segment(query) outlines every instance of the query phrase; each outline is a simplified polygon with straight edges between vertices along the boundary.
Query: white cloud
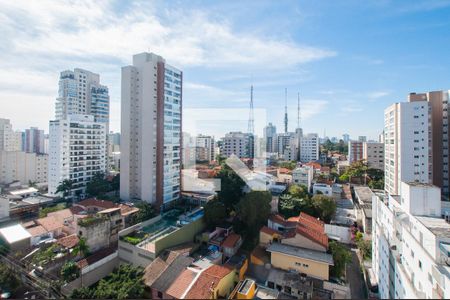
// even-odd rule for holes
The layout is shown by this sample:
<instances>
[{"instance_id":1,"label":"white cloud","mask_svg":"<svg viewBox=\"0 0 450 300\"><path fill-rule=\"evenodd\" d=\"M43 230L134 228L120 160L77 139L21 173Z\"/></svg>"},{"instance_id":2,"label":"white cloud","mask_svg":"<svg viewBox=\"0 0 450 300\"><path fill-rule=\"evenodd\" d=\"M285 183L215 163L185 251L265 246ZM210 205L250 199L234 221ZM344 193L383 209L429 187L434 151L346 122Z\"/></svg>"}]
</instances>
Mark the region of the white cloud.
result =
<instances>
[{"instance_id":1,"label":"white cloud","mask_svg":"<svg viewBox=\"0 0 450 300\"><path fill-rule=\"evenodd\" d=\"M301 100L301 119L303 120L307 120L318 114L322 113L326 108L329 102L325 100L313 99L309 99L305 100Z\"/></svg>"},{"instance_id":2,"label":"white cloud","mask_svg":"<svg viewBox=\"0 0 450 300\"><path fill-rule=\"evenodd\" d=\"M174 11L155 9L152 2L138 2L131 5L121 12L115 12L114 1L87 1L16 0L0 2L0 33L2 37L0 48L0 102L2 106L1 117L11 118L16 127L23 128L33 125L47 128L49 119L53 117L53 106L57 93L57 79L59 71L76 67L82 67L101 74L102 82L110 87L112 102L118 102L111 107L118 108L120 85L120 66L130 63L132 54L150 50L164 56L168 62L181 68L202 67L231 70L236 73L242 73L242 69L272 71L293 68L297 65L337 55L333 51L309 46L299 45L290 40L256 35L236 30L225 20L214 20L207 12L195 10ZM231 97L230 101L242 101L247 96L244 91L228 91L199 84L185 84L185 92L189 96L189 89L198 90L208 91L210 98ZM117 131L120 127L118 109L111 109L111 128ZM23 118L24 115L33 115L33 118ZM11 102L12 97L18 101Z\"/></svg>"},{"instance_id":3,"label":"white cloud","mask_svg":"<svg viewBox=\"0 0 450 300\"><path fill-rule=\"evenodd\" d=\"M391 94L391 92L387 91L376 91L368 93L368 96L371 101L373 101L377 99L385 97Z\"/></svg>"}]
</instances>

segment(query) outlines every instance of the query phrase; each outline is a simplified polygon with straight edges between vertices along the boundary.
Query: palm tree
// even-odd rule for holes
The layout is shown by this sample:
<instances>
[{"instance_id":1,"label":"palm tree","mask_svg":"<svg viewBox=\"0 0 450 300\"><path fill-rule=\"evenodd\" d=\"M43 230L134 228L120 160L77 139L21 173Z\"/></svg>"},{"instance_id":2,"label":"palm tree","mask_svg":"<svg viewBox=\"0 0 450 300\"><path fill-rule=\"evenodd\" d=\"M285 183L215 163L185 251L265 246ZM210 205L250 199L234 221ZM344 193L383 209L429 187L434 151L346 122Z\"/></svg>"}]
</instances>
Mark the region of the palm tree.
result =
<instances>
[{"instance_id":1,"label":"palm tree","mask_svg":"<svg viewBox=\"0 0 450 300\"><path fill-rule=\"evenodd\" d=\"M58 186L56 190L56 193L63 193L63 194L64 199L66 197L70 194L73 187L73 181L69 179L64 179Z\"/></svg>"},{"instance_id":2,"label":"palm tree","mask_svg":"<svg viewBox=\"0 0 450 300\"><path fill-rule=\"evenodd\" d=\"M81 237L79 240L78 244L74 247L72 253L75 255L81 254L84 257L88 255L89 253L89 247L87 243L85 238Z\"/></svg>"}]
</instances>

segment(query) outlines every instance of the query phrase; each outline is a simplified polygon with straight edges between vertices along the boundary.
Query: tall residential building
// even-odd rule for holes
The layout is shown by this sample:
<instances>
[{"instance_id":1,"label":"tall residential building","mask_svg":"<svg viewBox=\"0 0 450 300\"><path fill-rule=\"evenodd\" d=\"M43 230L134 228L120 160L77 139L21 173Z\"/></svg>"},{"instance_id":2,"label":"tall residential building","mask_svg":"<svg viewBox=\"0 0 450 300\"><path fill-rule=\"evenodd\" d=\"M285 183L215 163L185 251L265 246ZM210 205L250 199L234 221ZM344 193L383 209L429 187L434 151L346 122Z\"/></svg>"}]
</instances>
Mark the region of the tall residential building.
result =
<instances>
[{"instance_id":1,"label":"tall residential building","mask_svg":"<svg viewBox=\"0 0 450 300\"><path fill-rule=\"evenodd\" d=\"M22 133L17 131L13 131L12 126L9 119L1 119L0 117L0 151L21 151L22 149Z\"/></svg>"},{"instance_id":2,"label":"tall residential building","mask_svg":"<svg viewBox=\"0 0 450 300\"><path fill-rule=\"evenodd\" d=\"M90 115L75 115L68 115L66 119L56 120L50 121L50 130L48 176L48 190L51 195L56 195L57 188L63 180L68 179L73 182L73 195L83 195L86 185L97 172L106 172L106 123L94 122L94 116Z\"/></svg>"},{"instance_id":3,"label":"tall residential building","mask_svg":"<svg viewBox=\"0 0 450 300\"><path fill-rule=\"evenodd\" d=\"M359 136L358 139L359 142L366 142L367 141L367 137L365 136Z\"/></svg>"},{"instance_id":4,"label":"tall residential building","mask_svg":"<svg viewBox=\"0 0 450 300\"><path fill-rule=\"evenodd\" d=\"M449 164L449 157L450 137L448 117L449 101L449 91L432 91L432 92L416 94L417 93L411 93L408 97L409 102L419 102L426 101L429 105L429 113L428 115L430 130L428 145L430 145L429 153L430 155L430 161L431 183L441 188L443 198L447 200L449 199L450 187Z\"/></svg>"},{"instance_id":5,"label":"tall residential building","mask_svg":"<svg viewBox=\"0 0 450 300\"><path fill-rule=\"evenodd\" d=\"M254 140L252 135L247 133L237 132L231 132L226 134L222 140L222 144L221 155L225 157L229 157L233 154L241 158L252 158L252 149L254 149Z\"/></svg>"},{"instance_id":6,"label":"tall residential building","mask_svg":"<svg viewBox=\"0 0 450 300\"><path fill-rule=\"evenodd\" d=\"M265 143L265 152L270 153L278 152L277 151L277 137L276 126L275 126L271 123L269 123L264 129L264 133L263 135Z\"/></svg>"},{"instance_id":7,"label":"tall residential building","mask_svg":"<svg viewBox=\"0 0 450 300\"><path fill-rule=\"evenodd\" d=\"M41 183L47 182L48 178L48 154L27 153L22 151L0 151L0 184L7 184L16 181L20 181L20 183L26 185L30 182Z\"/></svg>"},{"instance_id":8,"label":"tall residential building","mask_svg":"<svg viewBox=\"0 0 450 300\"><path fill-rule=\"evenodd\" d=\"M363 143L363 158L367 163L370 168L376 168L374 169L384 170L384 143L372 142L367 142Z\"/></svg>"},{"instance_id":9,"label":"tall residential building","mask_svg":"<svg viewBox=\"0 0 450 300\"><path fill-rule=\"evenodd\" d=\"M104 173L108 171L107 165L108 157L107 137L109 125L109 97L108 88L100 83L100 76L89 71L77 68L73 71L67 70L60 73L58 95L55 106L55 114L56 120L50 121L49 146L49 194L56 194L57 187L65 178L73 181L75 187L73 191L73 195L84 195L85 187L95 173L100 172Z\"/></svg>"},{"instance_id":10,"label":"tall residential building","mask_svg":"<svg viewBox=\"0 0 450 300\"><path fill-rule=\"evenodd\" d=\"M373 196L372 205L372 268L375 280L378 284L379 299L450 299L450 225L447 220L441 217L441 202L440 189L434 185L414 182L409 183L401 182L401 196L390 195L386 196L382 194Z\"/></svg>"},{"instance_id":11,"label":"tall residential building","mask_svg":"<svg viewBox=\"0 0 450 300\"><path fill-rule=\"evenodd\" d=\"M344 143L348 143L350 140L350 135L348 134L343 134L342 137L342 141L343 139Z\"/></svg>"},{"instance_id":12,"label":"tall residential building","mask_svg":"<svg viewBox=\"0 0 450 300\"><path fill-rule=\"evenodd\" d=\"M121 139L121 162L120 193L121 199L128 200L138 199L155 204L158 209L179 198L181 181L181 163L182 149L181 145L182 95L182 72L166 63L162 57L152 53L142 53L133 56L133 65L122 67L121 112L121 135L125 138Z\"/></svg>"},{"instance_id":13,"label":"tall residential building","mask_svg":"<svg viewBox=\"0 0 450 300\"><path fill-rule=\"evenodd\" d=\"M431 125L429 121L429 115L430 107L428 101L416 101L408 102L396 103L387 108L384 113L385 153L385 189L389 194L396 195L400 194L400 182L416 182L430 183L432 178L431 159L432 153L430 147L430 139Z\"/></svg>"},{"instance_id":14,"label":"tall residential building","mask_svg":"<svg viewBox=\"0 0 450 300\"><path fill-rule=\"evenodd\" d=\"M315 161L319 160L319 153L320 155L319 146L319 138L318 134L314 133L310 133L305 135L300 139L300 161L302 162L306 162Z\"/></svg>"},{"instance_id":15,"label":"tall residential building","mask_svg":"<svg viewBox=\"0 0 450 300\"><path fill-rule=\"evenodd\" d=\"M349 141L348 144L348 160L350 164L356 161L362 160L363 158L363 142L359 141Z\"/></svg>"},{"instance_id":16,"label":"tall residential building","mask_svg":"<svg viewBox=\"0 0 450 300\"><path fill-rule=\"evenodd\" d=\"M295 137L295 134L292 132L288 132L284 133L281 133L277 135L277 147L276 152L278 152L278 156L283 158L284 157L286 156L286 150L290 150L291 142Z\"/></svg>"},{"instance_id":17,"label":"tall residential building","mask_svg":"<svg viewBox=\"0 0 450 300\"><path fill-rule=\"evenodd\" d=\"M45 137L44 130L39 130L39 129L35 127L31 127L30 129L26 129L23 134L22 146L22 150L25 152L30 153L38 153L40 154L45 153Z\"/></svg>"},{"instance_id":18,"label":"tall residential building","mask_svg":"<svg viewBox=\"0 0 450 300\"><path fill-rule=\"evenodd\" d=\"M213 136L202 135L198 135L196 138L195 144L196 148L196 160L199 161L206 161L210 162L215 160L215 141Z\"/></svg>"},{"instance_id":19,"label":"tall residential building","mask_svg":"<svg viewBox=\"0 0 450 300\"><path fill-rule=\"evenodd\" d=\"M67 70L60 73L58 96L55 108L56 108L55 117L58 120L66 119L70 115L78 114L83 115L94 115L96 123L97 122L105 123L107 128L109 127L109 95L108 88L105 86L100 84L100 77L98 74L82 69L77 68L73 70L75 71Z\"/></svg>"}]
</instances>

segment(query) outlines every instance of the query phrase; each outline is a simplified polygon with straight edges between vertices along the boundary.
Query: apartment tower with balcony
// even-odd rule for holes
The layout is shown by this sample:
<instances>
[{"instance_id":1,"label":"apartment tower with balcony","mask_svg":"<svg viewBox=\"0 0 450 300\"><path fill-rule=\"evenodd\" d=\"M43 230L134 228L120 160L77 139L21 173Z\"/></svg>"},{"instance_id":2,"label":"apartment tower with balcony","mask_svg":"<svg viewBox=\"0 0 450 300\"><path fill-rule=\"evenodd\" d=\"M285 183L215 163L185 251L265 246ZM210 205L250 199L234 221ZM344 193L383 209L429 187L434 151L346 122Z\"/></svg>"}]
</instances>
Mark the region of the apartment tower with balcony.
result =
<instances>
[{"instance_id":1,"label":"apartment tower with balcony","mask_svg":"<svg viewBox=\"0 0 450 300\"><path fill-rule=\"evenodd\" d=\"M137 199L152 203L158 208L164 209L172 202L180 198L181 180L181 148L182 95L182 72L166 63L164 58L152 53L141 53L133 56L133 64L122 68L121 111L121 164L120 193L121 199L129 201Z\"/></svg>"}]
</instances>

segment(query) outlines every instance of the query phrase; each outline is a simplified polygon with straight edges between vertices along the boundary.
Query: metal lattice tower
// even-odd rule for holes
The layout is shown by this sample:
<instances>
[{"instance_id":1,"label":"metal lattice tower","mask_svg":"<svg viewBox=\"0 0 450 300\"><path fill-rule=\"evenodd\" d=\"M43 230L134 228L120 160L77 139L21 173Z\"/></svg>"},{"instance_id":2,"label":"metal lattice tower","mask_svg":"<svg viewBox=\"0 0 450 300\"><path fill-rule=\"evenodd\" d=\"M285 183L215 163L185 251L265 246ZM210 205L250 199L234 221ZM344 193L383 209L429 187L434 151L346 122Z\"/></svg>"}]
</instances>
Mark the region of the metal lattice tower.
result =
<instances>
[{"instance_id":1,"label":"metal lattice tower","mask_svg":"<svg viewBox=\"0 0 450 300\"><path fill-rule=\"evenodd\" d=\"M288 131L288 121L287 104L287 88L285 88L285 108L284 125L285 133L289 132Z\"/></svg>"},{"instance_id":2,"label":"metal lattice tower","mask_svg":"<svg viewBox=\"0 0 450 300\"><path fill-rule=\"evenodd\" d=\"M251 85L250 96L250 107L248 125L248 133L253 135L254 133L254 117L253 100L253 85Z\"/></svg>"},{"instance_id":3,"label":"metal lattice tower","mask_svg":"<svg viewBox=\"0 0 450 300\"><path fill-rule=\"evenodd\" d=\"M297 119L297 128L300 128L301 120L300 102L300 94L298 91L298 104Z\"/></svg>"}]
</instances>

